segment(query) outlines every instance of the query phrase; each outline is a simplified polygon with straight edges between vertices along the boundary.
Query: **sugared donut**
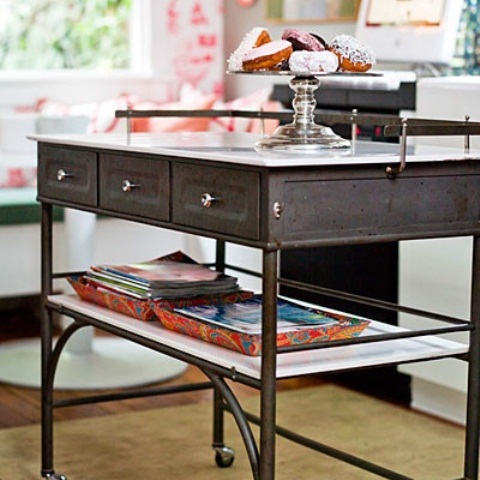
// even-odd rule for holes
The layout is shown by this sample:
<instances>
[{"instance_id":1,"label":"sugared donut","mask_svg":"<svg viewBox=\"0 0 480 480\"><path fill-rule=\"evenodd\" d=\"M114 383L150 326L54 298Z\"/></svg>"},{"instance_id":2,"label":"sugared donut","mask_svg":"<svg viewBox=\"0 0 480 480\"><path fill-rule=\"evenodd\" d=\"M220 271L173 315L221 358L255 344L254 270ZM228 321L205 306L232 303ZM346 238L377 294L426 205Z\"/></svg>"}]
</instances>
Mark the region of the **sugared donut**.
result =
<instances>
[{"instance_id":1,"label":"sugared donut","mask_svg":"<svg viewBox=\"0 0 480 480\"><path fill-rule=\"evenodd\" d=\"M322 51L316 51L312 52L306 51L294 51L289 58L289 70L297 74L331 73L337 71L339 66L339 60L336 54L327 50Z\"/></svg>"},{"instance_id":2,"label":"sugared donut","mask_svg":"<svg viewBox=\"0 0 480 480\"><path fill-rule=\"evenodd\" d=\"M291 42L294 51L300 50L313 51L318 51L325 50L325 44L322 44L320 40L313 35L303 31L296 29L285 29L282 35L282 39Z\"/></svg>"},{"instance_id":3,"label":"sugared donut","mask_svg":"<svg viewBox=\"0 0 480 480\"><path fill-rule=\"evenodd\" d=\"M330 44L326 47L338 56L341 70L353 72L366 72L372 67L376 60L373 52L369 47L364 45L355 38L349 35L342 34L335 37Z\"/></svg>"},{"instance_id":4,"label":"sugared donut","mask_svg":"<svg viewBox=\"0 0 480 480\"><path fill-rule=\"evenodd\" d=\"M273 70L279 69L282 62L287 61L293 51L292 45L289 41L283 40L277 40L262 45L247 52L243 58L243 62L242 66L244 71Z\"/></svg>"},{"instance_id":5,"label":"sugared donut","mask_svg":"<svg viewBox=\"0 0 480 480\"><path fill-rule=\"evenodd\" d=\"M271 42L271 37L268 31L262 27L255 27L247 33L244 37L235 51L230 56L227 62L228 66L228 70L233 72L242 70L242 64L244 55L253 48L258 47L266 43Z\"/></svg>"}]
</instances>

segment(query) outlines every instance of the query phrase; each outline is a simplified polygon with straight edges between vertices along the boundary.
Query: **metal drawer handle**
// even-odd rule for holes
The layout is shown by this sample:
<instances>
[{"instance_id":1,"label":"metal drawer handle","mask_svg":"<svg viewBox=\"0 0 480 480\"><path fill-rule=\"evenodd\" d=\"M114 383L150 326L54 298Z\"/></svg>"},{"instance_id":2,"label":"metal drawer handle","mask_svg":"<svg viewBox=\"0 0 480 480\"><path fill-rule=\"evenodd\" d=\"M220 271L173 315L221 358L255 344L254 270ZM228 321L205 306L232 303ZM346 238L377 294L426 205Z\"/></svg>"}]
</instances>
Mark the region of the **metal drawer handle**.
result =
<instances>
[{"instance_id":1,"label":"metal drawer handle","mask_svg":"<svg viewBox=\"0 0 480 480\"><path fill-rule=\"evenodd\" d=\"M138 184L136 184L128 180L124 180L122 183L122 191L125 192L129 192L133 190L134 188L138 188L141 186Z\"/></svg>"},{"instance_id":2,"label":"metal drawer handle","mask_svg":"<svg viewBox=\"0 0 480 480\"><path fill-rule=\"evenodd\" d=\"M73 177L73 175L68 173L63 169L59 169L57 172L57 179L58 181L62 181L66 179L66 178Z\"/></svg>"},{"instance_id":3,"label":"metal drawer handle","mask_svg":"<svg viewBox=\"0 0 480 480\"><path fill-rule=\"evenodd\" d=\"M215 197L212 195L208 193L204 193L203 195L202 193L201 202L202 206L206 208L210 208L214 203L219 201L220 199L219 197Z\"/></svg>"}]
</instances>

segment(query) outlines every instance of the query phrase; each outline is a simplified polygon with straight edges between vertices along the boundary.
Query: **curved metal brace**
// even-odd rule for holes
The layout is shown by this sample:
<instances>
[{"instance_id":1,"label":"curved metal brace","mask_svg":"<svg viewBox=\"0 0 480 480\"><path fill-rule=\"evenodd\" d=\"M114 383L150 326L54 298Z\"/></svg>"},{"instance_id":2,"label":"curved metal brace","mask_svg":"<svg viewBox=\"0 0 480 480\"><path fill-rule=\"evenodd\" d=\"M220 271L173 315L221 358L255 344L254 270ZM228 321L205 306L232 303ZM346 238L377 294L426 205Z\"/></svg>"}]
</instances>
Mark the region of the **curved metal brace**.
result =
<instances>
[{"instance_id":1,"label":"curved metal brace","mask_svg":"<svg viewBox=\"0 0 480 480\"><path fill-rule=\"evenodd\" d=\"M51 353L50 362L47 368L47 386L50 391L53 387L54 379L60 356L67 342L74 333L78 330L83 327L89 326L85 324L80 324L75 321L68 326L62 333L57 340L53 349Z\"/></svg>"},{"instance_id":2,"label":"curved metal brace","mask_svg":"<svg viewBox=\"0 0 480 480\"><path fill-rule=\"evenodd\" d=\"M235 420L243 440L250 463L254 479L259 480L259 455L258 448L248 421L243 413L243 410L240 404L230 388L224 379L215 374L210 373L208 370L203 370L204 374L209 378L216 388L218 388L227 404Z\"/></svg>"}]
</instances>

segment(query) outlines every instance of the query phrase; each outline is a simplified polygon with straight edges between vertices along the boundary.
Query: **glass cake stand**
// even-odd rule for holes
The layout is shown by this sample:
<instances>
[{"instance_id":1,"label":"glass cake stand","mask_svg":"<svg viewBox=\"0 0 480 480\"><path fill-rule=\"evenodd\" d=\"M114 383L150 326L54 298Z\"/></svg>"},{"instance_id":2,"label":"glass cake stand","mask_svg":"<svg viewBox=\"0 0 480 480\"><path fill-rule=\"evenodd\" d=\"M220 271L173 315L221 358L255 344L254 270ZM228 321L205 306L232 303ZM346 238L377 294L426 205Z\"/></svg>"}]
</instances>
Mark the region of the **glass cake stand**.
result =
<instances>
[{"instance_id":1,"label":"glass cake stand","mask_svg":"<svg viewBox=\"0 0 480 480\"><path fill-rule=\"evenodd\" d=\"M347 149L351 147L351 142L334 133L330 127L316 124L314 112L316 107L315 91L320 87L320 77L347 76L376 76L377 74L370 73L358 74L345 73L319 74L306 75L288 71L258 71L254 72L229 72L237 74L271 75L278 76L292 76L289 85L295 94L292 103L294 111L292 122L278 127L272 135L264 137L256 143L255 148L259 151L287 151L316 152L327 149Z\"/></svg>"}]
</instances>

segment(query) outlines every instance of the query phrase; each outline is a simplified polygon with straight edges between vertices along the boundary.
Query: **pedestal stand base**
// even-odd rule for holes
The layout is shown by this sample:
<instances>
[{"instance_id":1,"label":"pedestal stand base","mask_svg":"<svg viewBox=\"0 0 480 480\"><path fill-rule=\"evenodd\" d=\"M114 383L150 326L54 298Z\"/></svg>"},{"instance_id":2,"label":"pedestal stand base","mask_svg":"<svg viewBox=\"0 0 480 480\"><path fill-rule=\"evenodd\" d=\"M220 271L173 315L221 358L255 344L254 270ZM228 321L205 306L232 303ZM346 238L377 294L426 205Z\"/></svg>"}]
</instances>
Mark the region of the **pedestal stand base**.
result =
<instances>
[{"instance_id":1,"label":"pedestal stand base","mask_svg":"<svg viewBox=\"0 0 480 480\"><path fill-rule=\"evenodd\" d=\"M119 338L101 337L94 337L91 352L78 354L72 353L64 350L61 355L55 378L54 388L60 390L86 390L128 388L156 383L176 377L186 370L187 364L136 344ZM39 388L41 384L40 351L40 339L30 339L2 343L0 350L0 382L25 387Z\"/></svg>"},{"instance_id":2,"label":"pedestal stand base","mask_svg":"<svg viewBox=\"0 0 480 480\"><path fill-rule=\"evenodd\" d=\"M303 134L296 124L292 124L278 127L270 137L263 138L256 143L255 148L260 151L264 150L273 151L298 151L306 153L310 152L315 153L328 149L348 149L350 146L350 142L334 133L332 129L323 125L309 124L307 133Z\"/></svg>"},{"instance_id":3,"label":"pedestal stand base","mask_svg":"<svg viewBox=\"0 0 480 480\"><path fill-rule=\"evenodd\" d=\"M293 151L305 153L316 153L330 149L348 149L351 145L349 141L334 133L331 128L316 124L314 112L317 103L314 93L320 85L319 79L314 76L296 76L290 80L289 85L294 92L294 97L292 104L294 110L293 123L278 127L272 135L258 141L254 147L259 151L284 151L289 152Z\"/></svg>"}]
</instances>

